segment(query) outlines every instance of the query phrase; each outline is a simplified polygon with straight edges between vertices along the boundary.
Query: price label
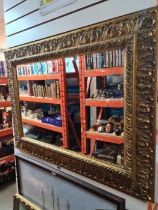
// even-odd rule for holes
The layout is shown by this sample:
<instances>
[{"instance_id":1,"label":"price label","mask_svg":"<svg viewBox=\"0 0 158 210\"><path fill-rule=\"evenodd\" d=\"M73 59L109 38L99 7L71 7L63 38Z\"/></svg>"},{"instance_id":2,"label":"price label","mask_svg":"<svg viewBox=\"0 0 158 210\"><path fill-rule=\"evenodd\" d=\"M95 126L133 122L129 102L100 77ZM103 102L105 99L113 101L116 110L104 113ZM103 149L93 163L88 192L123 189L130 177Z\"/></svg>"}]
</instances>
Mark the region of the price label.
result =
<instances>
[{"instance_id":1,"label":"price label","mask_svg":"<svg viewBox=\"0 0 158 210\"><path fill-rule=\"evenodd\" d=\"M43 0L43 4L46 5L50 3L53 3L55 1L53 0Z\"/></svg>"}]
</instances>

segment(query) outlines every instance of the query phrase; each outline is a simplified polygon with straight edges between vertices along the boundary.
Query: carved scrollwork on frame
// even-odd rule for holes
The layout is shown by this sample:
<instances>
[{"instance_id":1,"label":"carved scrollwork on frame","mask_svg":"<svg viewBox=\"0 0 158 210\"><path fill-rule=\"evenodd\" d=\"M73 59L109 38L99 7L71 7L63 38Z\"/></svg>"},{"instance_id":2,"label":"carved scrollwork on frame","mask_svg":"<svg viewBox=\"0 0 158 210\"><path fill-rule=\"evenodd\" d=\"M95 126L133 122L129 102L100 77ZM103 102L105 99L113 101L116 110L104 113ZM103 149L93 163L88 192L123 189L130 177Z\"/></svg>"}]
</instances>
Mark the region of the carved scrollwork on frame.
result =
<instances>
[{"instance_id":1,"label":"carved scrollwork on frame","mask_svg":"<svg viewBox=\"0 0 158 210\"><path fill-rule=\"evenodd\" d=\"M78 30L61 35L46 39L26 45L11 49L5 52L8 68L8 73L10 81L10 92L13 104L13 119L16 143L16 147L26 152L44 159L65 168L117 189L125 192L144 200L154 200L154 179L155 147L156 125L155 121L156 115L156 77L157 72L156 65L156 37L157 15L157 8L154 8L104 22ZM112 163L104 162L67 150L63 149L23 137L21 118L19 114L19 104L16 77L16 65L34 61L35 62L42 59L56 58L70 56L87 53L100 51L106 49L112 49L117 47L124 49L126 61L125 66L125 129L125 139L126 137L124 165L120 167Z\"/></svg>"}]
</instances>

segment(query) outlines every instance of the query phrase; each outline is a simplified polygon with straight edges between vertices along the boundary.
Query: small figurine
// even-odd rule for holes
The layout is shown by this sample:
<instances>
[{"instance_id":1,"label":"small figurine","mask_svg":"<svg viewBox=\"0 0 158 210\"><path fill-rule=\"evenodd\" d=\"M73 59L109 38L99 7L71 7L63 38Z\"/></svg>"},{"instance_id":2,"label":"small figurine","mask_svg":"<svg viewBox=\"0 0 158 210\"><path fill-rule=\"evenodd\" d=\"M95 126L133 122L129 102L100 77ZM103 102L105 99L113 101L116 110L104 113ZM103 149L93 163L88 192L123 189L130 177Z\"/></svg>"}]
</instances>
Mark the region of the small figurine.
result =
<instances>
[{"instance_id":1,"label":"small figurine","mask_svg":"<svg viewBox=\"0 0 158 210\"><path fill-rule=\"evenodd\" d=\"M97 88L92 95L91 99L92 98L97 98L99 94L99 90Z\"/></svg>"},{"instance_id":2,"label":"small figurine","mask_svg":"<svg viewBox=\"0 0 158 210\"><path fill-rule=\"evenodd\" d=\"M6 115L3 115L3 129L5 129L9 127L9 125L8 120Z\"/></svg>"},{"instance_id":3,"label":"small figurine","mask_svg":"<svg viewBox=\"0 0 158 210\"><path fill-rule=\"evenodd\" d=\"M105 91L104 90L100 90L99 95L100 100L101 99L105 99L106 97Z\"/></svg>"},{"instance_id":4,"label":"small figurine","mask_svg":"<svg viewBox=\"0 0 158 210\"><path fill-rule=\"evenodd\" d=\"M25 106L21 106L21 114L23 117L27 116L27 115L26 107Z\"/></svg>"},{"instance_id":5,"label":"small figurine","mask_svg":"<svg viewBox=\"0 0 158 210\"><path fill-rule=\"evenodd\" d=\"M120 136L121 135L121 131L120 128L115 128L114 131L115 135Z\"/></svg>"},{"instance_id":6,"label":"small figurine","mask_svg":"<svg viewBox=\"0 0 158 210\"><path fill-rule=\"evenodd\" d=\"M100 133L104 132L104 126L101 126L101 124L98 128L98 132Z\"/></svg>"},{"instance_id":7,"label":"small figurine","mask_svg":"<svg viewBox=\"0 0 158 210\"><path fill-rule=\"evenodd\" d=\"M44 118L44 115L42 109L35 110L37 111L37 118L40 120L43 116Z\"/></svg>"},{"instance_id":8,"label":"small figurine","mask_svg":"<svg viewBox=\"0 0 158 210\"><path fill-rule=\"evenodd\" d=\"M11 101L11 99L9 95L7 97L7 101Z\"/></svg>"},{"instance_id":9,"label":"small figurine","mask_svg":"<svg viewBox=\"0 0 158 210\"><path fill-rule=\"evenodd\" d=\"M91 125L90 131L97 131L98 130L98 126L97 125L93 125L92 127Z\"/></svg>"},{"instance_id":10,"label":"small figurine","mask_svg":"<svg viewBox=\"0 0 158 210\"><path fill-rule=\"evenodd\" d=\"M27 118L28 117L32 118L33 112L32 110L28 110L27 114Z\"/></svg>"},{"instance_id":11,"label":"small figurine","mask_svg":"<svg viewBox=\"0 0 158 210\"><path fill-rule=\"evenodd\" d=\"M114 124L110 122L106 124L108 125L105 126L105 132L108 133L112 133L113 132Z\"/></svg>"},{"instance_id":12,"label":"small figurine","mask_svg":"<svg viewBox=\"0 0 158 210\"><path fill-rule=\"evenodd\" d=\"M105 92L105 98L112 98L113 96L113 91L109 89L106 89Z\"/></svg>"},{"instance_id":13,"label":"small figurine","mask_svg":"<svg viewBox=\"0 0 158 210\"><path fill-rule=\"evenodd\" d=\"M118 84L117 90L114 91L114 97L117 98L122 98L123 96L123 87L122 89L121 84Z\"/></svg>"},{"instance_id":14,"label":"small figurine","mask_svg":"<svg viewBox=\"0 0 158 210\"><path fill-rule=\"evenodd\" d=\"M4 101L5 100L3 95L2 94L1 92L0 95L0 101Z\"/></svg>"}]
</instances>

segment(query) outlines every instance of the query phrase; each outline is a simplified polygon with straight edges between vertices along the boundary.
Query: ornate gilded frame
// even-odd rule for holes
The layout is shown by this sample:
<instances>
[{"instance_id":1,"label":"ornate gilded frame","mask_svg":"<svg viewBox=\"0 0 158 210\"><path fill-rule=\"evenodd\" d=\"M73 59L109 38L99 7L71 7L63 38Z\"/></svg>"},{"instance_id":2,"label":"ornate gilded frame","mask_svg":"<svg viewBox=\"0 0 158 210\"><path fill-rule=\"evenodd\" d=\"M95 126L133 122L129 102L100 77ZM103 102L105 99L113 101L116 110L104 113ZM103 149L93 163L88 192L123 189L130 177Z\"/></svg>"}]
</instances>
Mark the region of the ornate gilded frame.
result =
<instances>
[{"instance_id":1,"label":"ornate gilded frame","mask_svg":"<svg viewBox=\"0 0 158 210\"><path fill-rule=\"evenodd\" d=\"M37 207L21 195L19 194L15 194L13 197L13 210L20 210L20 204L21 204L28 210L43 210Z\"/></svg>"},{"instance_id":2,"label":"ornate gilded frame","mask_svg":"<svg viewBox=\"0 0 158 210\"><path fill-rule=\"evenodd\" d=\"M5 52L7 63L10 82L10 90L13 106L13 117L15 137L16 147L21 150L46 160L94 180L132 195L144 200L154 200L155 150L156 122L156 82L157 68L156 64L157 24L157 8L154 8L142 11L90 26L77 30L25 45L13 48ZM100 161L93 158L43 143L27 138L23 137L22 130L22 123L19 108L19 104L16 73L16 65L36 61L69 56L97 51L105 49L111 49L116 47L120 47L125 49L126 61L126 101L125 112L126 116L125 123L126 130L125 134L126 136L124 165L120 167L114 164Z\"/></svg>"}]
</instances>

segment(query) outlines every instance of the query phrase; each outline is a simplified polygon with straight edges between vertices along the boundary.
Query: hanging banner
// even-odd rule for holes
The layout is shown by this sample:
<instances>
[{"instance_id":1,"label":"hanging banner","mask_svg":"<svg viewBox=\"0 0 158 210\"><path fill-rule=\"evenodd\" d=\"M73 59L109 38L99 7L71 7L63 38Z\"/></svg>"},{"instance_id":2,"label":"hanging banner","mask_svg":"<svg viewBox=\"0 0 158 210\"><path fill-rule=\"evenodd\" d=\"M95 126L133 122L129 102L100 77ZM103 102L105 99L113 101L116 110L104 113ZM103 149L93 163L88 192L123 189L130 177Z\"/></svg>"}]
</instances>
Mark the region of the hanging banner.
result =
<instances>
[{"instance_id":1,"label":"hanging banner","mask_svg":"<svg viewBox=\"0 0 158 210\"><path fill-rule=\"evenodd\" d=\"M41 15L45 15L52 12L56 11L60 9L76 2L78 0L41 0L40 7L40 13Z\"/></svg>"}]
</instances>

